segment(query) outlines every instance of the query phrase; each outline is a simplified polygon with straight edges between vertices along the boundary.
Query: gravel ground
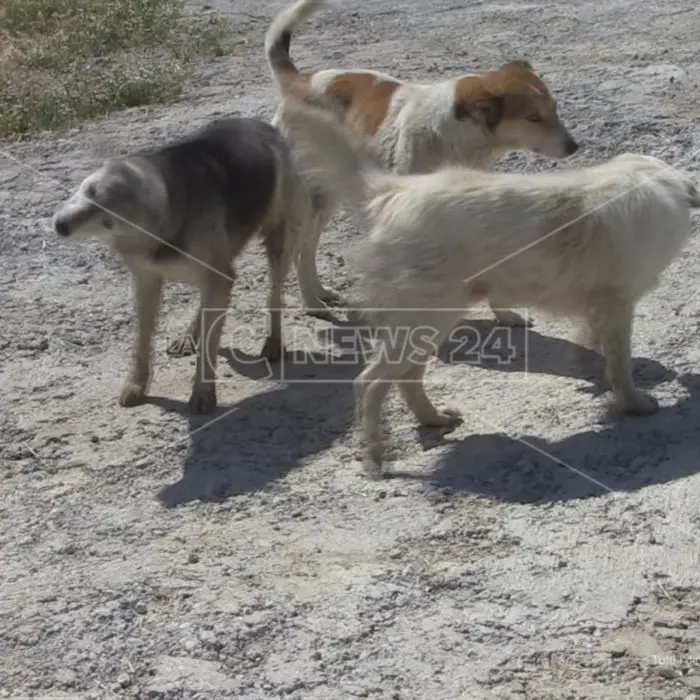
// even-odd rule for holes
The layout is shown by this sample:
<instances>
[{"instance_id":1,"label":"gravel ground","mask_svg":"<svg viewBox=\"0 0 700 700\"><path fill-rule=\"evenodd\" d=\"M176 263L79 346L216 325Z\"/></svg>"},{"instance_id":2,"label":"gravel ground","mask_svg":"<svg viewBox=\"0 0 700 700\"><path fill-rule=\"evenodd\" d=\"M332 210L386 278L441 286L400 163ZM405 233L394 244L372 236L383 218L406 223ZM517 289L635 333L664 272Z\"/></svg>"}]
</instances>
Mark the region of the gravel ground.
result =
<instances>
[{"instance_id":1,"label":"gravel ground","mask_svg":"<svg viewBox=\"0 0 700 700\"><path fill-rule=\"evenodd\" d=\"M695 239L638 311L633 350L638 383L661 400L661 412L645 419L622 418L610 409L610 398L572 362L571 328L538 315L532 332L511 336L515 358L511 363L436 360L429 369L430 393L439 402L462 405L468 420L448 436L418 430L394 393L386 406L389 455L403 477L377 484L362 478L351 424L353 363L331 367L318 356L350 340L329 324L302 317L294 276L287 285L289 347L299 351L280 379L252 360L262 340L267 279L263 256L256 247L242 258L221 363L220 408L213 418L196 418L186 412L193 362L166 357L167 340L185 326L197 300L192 290L174 285L166 294L150 403L127 411L116 400L127 369L133 325L128 273L112 253L97 244L61 245L48 228L54 207L101 158L183 133L217 114L273 115L276 97L261 50L264 33L280 2L262 9L250 0L213 6L215 10L239 13L249 30L237 53L205 67L179 105L131 110L91 125L5 147L0 158L0 248L2 431L0 501L0 697L81 700L102 698L343 700L356 697L399 700L584 699L684 700L700 696L700 514L700 397L697 271L700 247ZM429 80L525 56L539 69L560 100L562 115L584 147L571 162L582 165L626 149L650 153L696 171L700 160L700 11L693 0L479 2L350 0L317 16L292 42L300 67L369 66L416 80ZM344 257L359 233L340 215L321 242L321 279L349 294ZM474 309L469 348L486 341L492 329L487 309ZM510 170L556 167L550 162L519 155L503 162Z\"/></svg>"}]
</instances>

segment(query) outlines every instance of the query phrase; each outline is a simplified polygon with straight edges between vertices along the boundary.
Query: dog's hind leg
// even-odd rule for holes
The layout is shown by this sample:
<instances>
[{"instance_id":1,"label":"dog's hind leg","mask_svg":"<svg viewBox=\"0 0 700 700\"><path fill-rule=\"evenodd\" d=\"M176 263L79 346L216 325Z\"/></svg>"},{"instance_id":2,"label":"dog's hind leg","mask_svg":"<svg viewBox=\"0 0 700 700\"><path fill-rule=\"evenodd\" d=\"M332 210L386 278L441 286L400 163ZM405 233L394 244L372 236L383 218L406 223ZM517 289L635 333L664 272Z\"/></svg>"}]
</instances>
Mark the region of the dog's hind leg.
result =
<instances>
[{"instance_id":1,"label":"dog's hind leg","mask_svg":"<svg viewBox=\"0 0 700 700\"><path fill-rule=\"evenodd\" d=\"M634 305L624 300L607 298L589 320L593 332L599 339L602 345L605 357L605 374L612 387L618 405L622 411L636 415L647 415L658 411L658 403L655 398L638 390L634 385L631 362L631 336Z\"/></svg>"},{"instance_id":2,"label":"dog's hind leg","mask_svg":"<svg viewBox=\"0 0 700 700\"><path fill-rule=\"evenodd\" d=\"M132 271L138 327L133 354L131 371L122 389L119 400L120 405L127 407L135 406L142 401L147 390L151 375L151 357L152 339L161 298L163 279L159 276L152 273L143 271L136 267Z\"/></svg>"},{"instance_id":3,"label":"dog's hind leg","mask_svg":"<svg viewBox=\"0 0 700 700\"><path fill-rule=\"evenodd\" d=\"M575 344L573 352L573 356L575 361L580 367L585 369L591 358L591 352L603 354L603 349L597 331L592 328L587 321L582 321L577 329L574 340Z\"/></svg>"},{"instance_id":4,"label":"dog's hind leg","mask_svg":"<svg viewBox=\"0 0 700 700\"><path fill-rule=\"evenodd\" d=\"M314 214L306 230L302 232L299 248L294 260L301 294L306 314L315 317L327 320L332 320L332 316L325 303L336 303L340 301L340 295L332 289L324 287L319 280L317 265L318 246L321 235L331 219L335 207L330 201L326 201L326 195L317 195L314 200Z\"/></svg>"},{"instance_id":5,"label":"dog's hind leg","mask_svg":"<svg viewBox=\"0 0 700 700\"><path fill-rule=\"evenodd\" d=\"M189 402L190 410L196 414L205 414L214 410L217 404L216 391L216 373L217 357L223 325L228 308L233 280L232 277L212 273L207 275L201 286L201 334L198 348L195 374L191 396Z\"/></svg>"}]
</instances>

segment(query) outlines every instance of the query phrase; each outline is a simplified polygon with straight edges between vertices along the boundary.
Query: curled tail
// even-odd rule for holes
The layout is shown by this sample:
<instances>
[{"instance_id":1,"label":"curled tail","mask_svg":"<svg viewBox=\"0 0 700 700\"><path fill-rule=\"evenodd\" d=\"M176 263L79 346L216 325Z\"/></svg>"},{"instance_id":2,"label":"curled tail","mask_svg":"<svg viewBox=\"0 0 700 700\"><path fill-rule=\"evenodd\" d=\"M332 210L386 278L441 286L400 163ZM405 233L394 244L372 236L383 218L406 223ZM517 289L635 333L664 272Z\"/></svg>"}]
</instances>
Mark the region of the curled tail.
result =
<instances>
[{"instance_id":1,"label":"curled tail","mask_svg":"<svg viewBox=\"0 0 700 700\"><path fill-rule=\"evenodd\" d=\"M273 21L265 37L265 53L274 79L283 91L294 79L300 73L290 58L290 44L292 32L312 14L326 4L326 0L296 0L298 1L278 14Z\"/></svg>"},{"instance_id":2,"label":"curled tail","mask_svg":"<svg viewBox=\"0 0 700 700\"><path fill-rule=\"evenodd\" d=\"M300 99L292 93L283 103L282 116L286 128L294 143L294 150L299 155L302 169L307 177L333 192L346 203L364 208L371 199L394 189L395 177L381 168L364 148L351 130L340 121L332 104L328 105L323 102L319 105L314 104L310 98Z\"/></svg>"}]
</instances>

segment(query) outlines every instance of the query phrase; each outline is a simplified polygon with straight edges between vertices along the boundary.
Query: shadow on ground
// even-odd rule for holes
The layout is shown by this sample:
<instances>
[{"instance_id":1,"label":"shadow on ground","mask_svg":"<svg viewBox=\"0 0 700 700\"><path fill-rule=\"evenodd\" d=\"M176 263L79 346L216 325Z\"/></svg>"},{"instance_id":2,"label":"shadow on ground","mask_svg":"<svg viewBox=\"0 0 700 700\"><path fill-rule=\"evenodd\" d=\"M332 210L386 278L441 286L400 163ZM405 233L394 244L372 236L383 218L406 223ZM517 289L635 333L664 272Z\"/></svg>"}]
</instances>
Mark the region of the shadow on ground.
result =
<instances>
[{"instance_id":1,"label":"shadow on ground","mask_svg":"<svg viewBox=\"0 0 700 700\"><path fill-rule=\"evenodd\" d=\"M632 491L656 483L666 483L700 471L700 377L693 375L678 376L677 372L650 358L634 357L633 364L635 384L647 392L659 385L676 380L687 389L689 395L676 405L660 409L656 415L640 418L621 415L613 406L604 425L557 441L549 441L536 436L511 436L501 433L473 435L457 441L434 430L416 427L416 439L427 449L440 445L448 446L437 458L435 469L427 474L392 471L393 478L424 479L436 487L472 493L507 501L527 503L561 501L600 496L612 490ZM465 319L457 325L438 353L439 360L451 364L462 364L488 371L543 374L586 380L589 384L579 390L596 395L610 391L604 379L604 360L601 354L565 339L542 335L535 329L499 327L489 319ZM352 324L329 330L332 341L341 346L345 344Z\"/></svg>"},{"instance_id":2,"label":"shadow on ground","mask_svg":"<svg viewBox=\"0 0 700 700\"><path fill-rule=\"evenodd\" d=\"M277 379L285 382L282 386L271 382L269 387L231 407L219 407L215 413L207 416L196 416L190 413L186 403L160 397L150 397L149 401L165 410L179 413L189 421L191 440L189 452L185 460L181 480L160 491L159 500L168 508L194 501L221 501L240 494L260 490L302 464L304 460L327 450L351 428L353 415L352 380L360 370L360 364L353 357L344 360L336 355L331 363L327 354L291 351L280 365L270 365L256 357L226 350L220 353L236 375L242 375L255 380Z\"/></svg>"},{"instance_id":3,"label":"shadow on ground","mask_svg":"<svg viewBox=\"0 0 700 700\"><path fill-rule=\"evenodd\" d=\"M514 437L501 433L475 434L459 439L442 438L442 452L436 457L435 468L426 474L394 473L395 478L426 480L435 488L474 494L509 502L528 503L561 502L600 496L613 491L631 492L651 485L671 482L700 472L700 375L687 374L676 378L690 393L675 405L661 408L657 414L644 417L624 416L612 410L608 423L597 429L581 432L558 441L549 441L538 436L519 435ZM650 382L639 381L640 388L648 388Z\"/></svg>"},{"instance_id":4,"label":"shadow on ground","mask_svg":"<svg viewBox=\"0 0 700 700\"><path fill-rule=\"evenodd\" d=\"M602 378L604 373L604 363L602 355L579 345L569 340L543 335L533 328L510 328L499 326L489 319L465 319L455 327L448 338L441 346L438 353L439 360L448 364L460 364L485 370L502 372L544 374L587 380L591 383L584 391L595 394L608 390ZM323 338L346 352L353 352L358 346L357 336L365 339L363 347L367 349L371 331L368 327L353 321L338 324L323 331ZM635 380L647 388L673 380L676 373L653 359L636 357L634 361Z\"/></svg>"},{"instance_id":5,"label":"shadow on ground","mask_svg":"<svg viewBox=\"0 0 700 700\"><path fill-rule=\"evenodd\" d=\"M436 487L522 503L562 501L600 496L611 490L629 491L691 475L700 469L700 376L678 374L650 358L634 358L635 382L644 391L671 380L681 382L690 394L677 405L661 409L657 415L637 419L612 412L607 424L552 443L537 436L510 436L500 433L473 435L456 441L429 430L416 430L418 440L426 445L443 445L434 468L428 475L394 472L395 477L426 480ZM283 379L284 385L269 383L269 389L209 416L191 416L185 403L152 396L150 401L168 411L179 412L190 421L191 444L180 481L164 488L158 496L164 505L172 507L193 501L218 501L263 488L282 477L311 457L323 453L351 430L354 410L352 384L363 364L353 333L354 324L329 327L322 333L332 342L347 349L340 357L310 352L291 352L282 365L272 367L255 357L228 350L221 353L234 372L256 380ZM440 350L439 359L492 371L542 373L590 380L590 386L581 390L597 393L605 390L602 356L564 339L548 337L530 329L499 329L489 320L464 320Z\"/></svg>"}]
</instances>

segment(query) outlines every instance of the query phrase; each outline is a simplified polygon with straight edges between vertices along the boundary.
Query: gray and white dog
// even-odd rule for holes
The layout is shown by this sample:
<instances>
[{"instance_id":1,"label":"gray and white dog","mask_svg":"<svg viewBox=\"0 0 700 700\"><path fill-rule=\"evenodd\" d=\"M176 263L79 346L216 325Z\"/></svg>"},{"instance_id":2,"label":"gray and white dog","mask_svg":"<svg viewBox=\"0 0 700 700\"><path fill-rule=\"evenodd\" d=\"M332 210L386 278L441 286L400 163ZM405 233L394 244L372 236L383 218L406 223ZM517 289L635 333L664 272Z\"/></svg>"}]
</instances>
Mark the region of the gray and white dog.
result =
<instances>
[{"instance_id":1,"label":"gray and white dog","mask_svg":"<svg viewBox=\"0 0 700 700\"><path fill-rule=\"evenodd\" d=\"M180 281L200 287L200 306L187 331L168 348L169 354L190 354L198 347L196 369L189 407L195 413L208 413L216 407L215 367L223 323L234 279L233 260L257 233L265 245L271 277L269 299L270 329L262 353L271 361L279 360L284 350L281 334L282 287L297 247L297 239L310 217L310 199L283 137L275 128L256 118L232 118L218 120L180 140L159 148L109 160L85 179L74 194L58 208L52 223L57 235L66 238L102 237L108 239L132 272L138 324L132 367L119 399L121 406L133 406L143 401L151 376L151 345L164 281Z\"/></svg>"}]
</instances>

